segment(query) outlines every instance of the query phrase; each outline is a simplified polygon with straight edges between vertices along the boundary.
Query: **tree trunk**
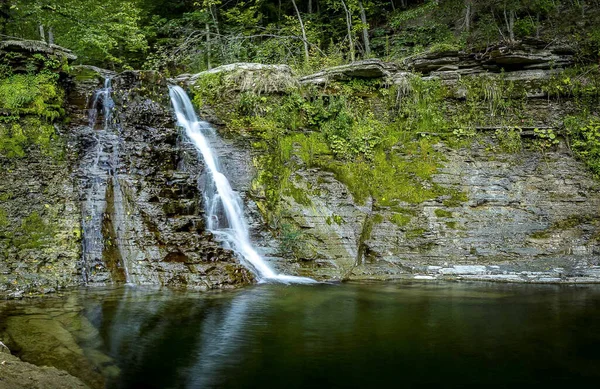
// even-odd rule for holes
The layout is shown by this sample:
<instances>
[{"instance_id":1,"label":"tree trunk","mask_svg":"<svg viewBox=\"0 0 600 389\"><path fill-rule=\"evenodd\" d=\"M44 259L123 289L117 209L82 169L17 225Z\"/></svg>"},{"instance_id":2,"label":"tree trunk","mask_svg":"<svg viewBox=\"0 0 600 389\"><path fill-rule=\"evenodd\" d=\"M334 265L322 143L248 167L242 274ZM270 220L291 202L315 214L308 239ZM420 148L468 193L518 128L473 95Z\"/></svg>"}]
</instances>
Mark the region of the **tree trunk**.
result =
<instances>
[{"instance_id":1,"label":"tree trunk","mask_svg":"<svg viewBox=\"0 0 600 389\"><path fill-rule=\"evenodd\" d=\"M206 38L207 48L206 52L207 62L207 69L210 70L211 68L210 56L211 54L211 47L210 32L209 23L207 23L205 24L206 34Z\"/></svg>"},{"instance_id":2,"label":"tree trunk","mask_svg":"<svg viewBox=\"0 0 600 389\"><path fill-rule=\"evenodd\" d=\"M472 15L472 0L466 0L465 3L465 21L464 23L466 33L470 32L471 23Z\"/></svg>"},{"instance_id":3,"label":"tree trunk","mask_svg":"<svg viewBox=\"0 0 600 389\"><path fill-rule=\"evenodd\" d=\"M312 4L312 0L308 0L307 12L310 14L314 13L313 12L312 7L313 9Z\"/></svg>"},{"instance_id":4,"label":"tree trunk","mask_svg":"<svg viewBox=\"0 0 600 389\"><path fill-rule=\"evenodd\" d=\"M54 36L53 27L49 27L48 32L48 43L50 44L54 44Z\"/></svg>"},{"instance_id":5,"label":"tree trunk","mask_svg":"<svg viewBox=\"0 0 600 389\"><path fill-rule=\"evenodd\" d=\"M0 33L4 34L6 33L6 29L8 22L10 19L10 6L8 0L0 0Z\"/></svg>"},{"instance_id":6,"label":"tree trunk","mask_svg":"<svg viewBox=\"0 0 600 389\"><path fill-rule=\"evenodd\" d=\"M363 39L365 51L365 53L364 53L366 57L370 57L371 53L370 43L369 38L368 25L367 21L366 14L362 1L363 0L359 0L360 13L363 30Z\"/></svg>"},{"instance_id":7,"label":"tree trunk","mask_svg":"<svg viewBox=\"0 0 600 389\"><path fill-rule=\"evenodd\" d=\"M507 29L509 36L509 40L510 44L515 42L514 31L515 11L511 10L507 12L505 8L504 11L504 16Z\"/></svg>"},{"instance_id":8,"label":"tree trunk","mask_svg":"<svg viewBox=\"0 0 600 389\"><path fill-rule=\"evenodd\" d=\"M346 17L346 21L348 33L350 56L351 61L354 62L355 60L355 50L354 43L352 35L352 27L351 14L344 0L341 0L342 5L345 11Z\"/></svg>"},{"instance_id":9,"label":"tree trunk","mask_svg":"<svg viewBox=\"0 0 600 389\"><path fill-rule=\"evenodd\" d=\"M215 5L210 3L209 7L209 11L214 24L217 38L217 43L220 49L221 53L221 58L225 58L225 50L221 41L221 37L217 15L217 10Z\"/></svg>"},{"instance_id":10,"label":"tree trunk","mask_svg":"<svg viewBox=\"0 0 600 389\"><path fill-rule=\"evenodd\" d=\"M39 24L39 32L41 40L45 42L46 41L45 37L44 26L41 24Z\"/></svg>"},{"instance_id":11,"label":"tree trunk","mask_svg":"<svg viewBox=\"0 0 600 389\"><path fill-rule=\"evenodd\" d=\"M302 20L301 15L296 4L295 0L292 0L292 3L296 12L299 22L301 29L304 47L305 63L305 65L308 65L309 61L309 53L308 42L305 29L304 24Z\"/></svg>"}]
</instances>

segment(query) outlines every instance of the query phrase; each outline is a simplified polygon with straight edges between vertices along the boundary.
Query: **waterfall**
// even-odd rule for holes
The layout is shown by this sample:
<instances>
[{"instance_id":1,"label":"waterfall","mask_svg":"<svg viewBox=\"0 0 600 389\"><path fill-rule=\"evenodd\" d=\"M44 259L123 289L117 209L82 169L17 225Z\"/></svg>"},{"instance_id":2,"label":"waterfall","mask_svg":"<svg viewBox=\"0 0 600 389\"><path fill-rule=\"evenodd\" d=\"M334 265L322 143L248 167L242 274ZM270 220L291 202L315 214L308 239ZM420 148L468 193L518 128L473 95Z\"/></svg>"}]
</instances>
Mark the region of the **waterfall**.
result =
<instances>
[{"instance_id":1,"label":"waterfall","mask_svg":"<svg viewBox=\"0 0 600 389\"><path fill-rule=\"evenodd\" d=\"M174 108L178 125L184 129L187 137L201 154L209 173L210 179L209 186L205 192L205 207L208 229L222 241L224 245L230 248L236 253L242 264L254 273L261 282L304 283L312 283L317 282L309 278L277 274L256 251L250 242L249 231L243 216L243 205L240 197L232 188L227 178L221 171L219 162L203 132L210 132L214 131L209 124L198 119L189 98L184 90L177 86L169 86L171 101Z\"/></svg>"},{"instance_id":2,"label":"waterfall","mask_svg":"<svg viewBox=\"0 0 600 389\"><path fill-rule=\"evenodd\" d=\"M105 268L104 252L105 248L103 230L107 208L107 187L112 183L113 195L114 215L109 216L116 222L122 219L124 212L122 208L122 198L117 169L119 164L119 146L120 140L119 131L113 119L113 113L115 105L111 95L112 91L111 79L107 77L104 82L104 87L94 92L88 113L89 130L93 136L94 144L83 155L81 168L85 193L85 198L82 207L82 271L84 283L99 282L103 283L110 280L117 281L124 277L118 275L120 269L97 270ZM130 277L125 258L119 252L125 281L129 283ZM99 114L102 119L101 127L97 128ZM117 228L117 241L121 232ZM116 248L121 252L121 244ZM92 276L92 268L97 269ZM112 273L110 279L108 273Z\"/></svg>"}]
</instances>

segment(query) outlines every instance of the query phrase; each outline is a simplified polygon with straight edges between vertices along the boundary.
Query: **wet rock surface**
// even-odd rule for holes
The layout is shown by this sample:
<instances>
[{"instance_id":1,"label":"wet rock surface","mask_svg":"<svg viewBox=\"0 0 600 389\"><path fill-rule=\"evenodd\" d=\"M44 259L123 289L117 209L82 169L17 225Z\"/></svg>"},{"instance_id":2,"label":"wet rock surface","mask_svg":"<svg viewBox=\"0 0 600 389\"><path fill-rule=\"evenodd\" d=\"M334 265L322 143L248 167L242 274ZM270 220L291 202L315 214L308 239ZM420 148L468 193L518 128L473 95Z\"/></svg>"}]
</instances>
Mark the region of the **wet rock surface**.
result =
<instances>
[{"instance_id":1,"label":"wet rock surface","mask_svg":"<svg viewBox=\"0 0 600 389\"><path fill-rule=\"evenodd\" d=\"M152 72L125 72L114 79L114 98L118 108L117 118L121 141L116 179L107 189L106 239L111 242L112 252L105 252L105 257L114 256L117 263L122 263L128 281L138 284L179 285L204 288L236 286L250 281L252 277L234 258L231 252L222 248L205 228L202 195L198 187L198 179L204 170L196 150L189 144L175 125L170 106L166 81L160 74Z\"/></svg>"},{"instance_id":2,"label":"wet rock surface","mask_svg":"<svg viewBox=\"0 0 600 389\"><path fill-rule=\"evenodd\" d=\"M168 96L167 79L155 72L130 71L119 74L88 66L78 66L63 83L67 93L66 106L70 124L56 127L65 142L64 159L55 160L34 152L19 161L1 160L0 194L11 223L16 225L33 216L31 230L45 231L38 246L25 231L10 237L0 231L0 295L21 297L85 283L96 285L125 282L205 288L231 287L253 281L251 275L206 231L202 197L203 161L175 126ZM259 208L261 199L253 198L254 154L247 140L231 137L214 140L226 173L245 201L250 229L259 251L281 271L326 279L418 277L488 279L511 281L552 280L598 280L598 185L564 147L545 154L529 150L515 155L487 153L491 138L468 149L453 150L440 143L437 147L448 157L434 180L437 184L465 193L466 201L449 208L441 198L418 205L402 204L413 215L409 224L400 228L389 220L392 211L371 202L358 206L345 186L328 172L302 167L291 175L298 190L307 194L312 208L291 197L281 199L293 225L299 226L301 239L272 235ZM504 69L504 80L521 82L527 91L526 111L534 125L558 128L571 103L547 101L537 82L551 76L554 67L571 65L574 52L568 47L531 40L508 46L491 47L483 53L434 52L409 59L403 66L450 84L467 75L486 76ZM414 73L400 70L400 66L372 59L330 69L297 79L286 65L232 64L195 75L179 76L176 81L193 85L206 75L222 75L233 91L284 92L289 86L372 78L405 87ZM113 97L117 106L110 131L103 131L99 118L95 126L89 126L90 98L108 76L113 79ZM85 257L84 230L94 228L102 240L91 257ZM302 240L297 257L290 260L280 253L290 240ZM88 223L87 205L101 209L98 222ZM461 104L465 91L454 89L453 104ZM100 169L93 173L94 160L99 160ZM484 266L475 270L460 266Z\"/></svg>"},{"instance_id":3,"label":"wet rock surface","mask_svg":"<svg viewBox=\"0 0 600 389\"><path fill-rule=\"evenodd\" d=\"M81 281L79 263L81 255L80 238L80 216L75 183L71 175L76 162L67 154L66 159L49 157L36 150L32 150L22 159L10 159L0 157L0 197L2 201L2 207L7 216L8 223L6 229L0 228L0 295L15 297L22 297L30 294L49 293L68 286L78 285ZM65 128L58 128L64 134Z\"/></svg>"}]
</instances>

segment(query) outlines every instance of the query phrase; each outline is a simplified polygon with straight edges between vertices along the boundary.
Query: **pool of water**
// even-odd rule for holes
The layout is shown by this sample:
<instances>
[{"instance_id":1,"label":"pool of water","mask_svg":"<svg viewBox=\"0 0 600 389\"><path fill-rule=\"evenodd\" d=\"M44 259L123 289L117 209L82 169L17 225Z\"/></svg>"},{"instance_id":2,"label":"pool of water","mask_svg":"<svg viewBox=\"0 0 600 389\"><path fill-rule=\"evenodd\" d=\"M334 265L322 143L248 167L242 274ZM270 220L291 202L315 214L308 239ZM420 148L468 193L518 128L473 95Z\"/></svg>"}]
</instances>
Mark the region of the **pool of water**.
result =
<instances>
[{"instance_id":1,"label":"pool of water","mask_svg":"<svg viewBox=\"0 0 600 389\"><path fill-rule=\"evenodd\" d=\"M438 385L442 387L507 387L511 385L538 387L553 385L597 385L600 374L600 287L463 283L378 283L305 286L261 285L231 292L209 293L182 292L131 287L108 290L83 290L44 300L0 302L0 339L25 360L38 364L49 364L67 370L96 388L279 388L418 387Z\"/></svg>"}]
</instances>

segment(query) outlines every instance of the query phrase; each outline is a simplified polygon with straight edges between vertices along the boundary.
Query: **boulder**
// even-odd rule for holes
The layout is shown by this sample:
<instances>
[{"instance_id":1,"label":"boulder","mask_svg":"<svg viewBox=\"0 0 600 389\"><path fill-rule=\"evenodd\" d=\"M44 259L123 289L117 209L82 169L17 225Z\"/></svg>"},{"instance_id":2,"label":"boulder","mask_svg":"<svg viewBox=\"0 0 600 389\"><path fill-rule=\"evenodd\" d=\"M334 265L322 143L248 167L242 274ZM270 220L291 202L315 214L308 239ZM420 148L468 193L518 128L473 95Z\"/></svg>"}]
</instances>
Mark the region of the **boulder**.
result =
<instances>
[{"instance_id":1,"label":"boulder","mask_svg":"<svg viewBox=\"0 0 600 389\"><path fill-rule=\"evenodd\" d=\"M213 75L223 75L225 84L234 90L242 92L247 91L252 91L258 93L281 93L297 85L292 69L287 65L271 65L255 63L236 63L225 65L192 75L188 74L181 75L174 79L175 82L187 84L191 86L198 85L203 78Z\"/></svg>"}]
</instances>

